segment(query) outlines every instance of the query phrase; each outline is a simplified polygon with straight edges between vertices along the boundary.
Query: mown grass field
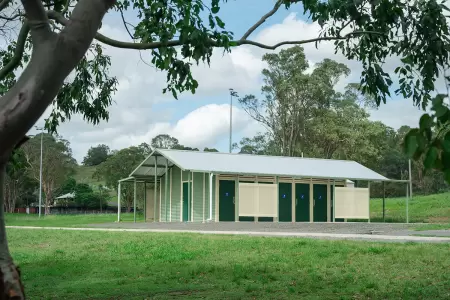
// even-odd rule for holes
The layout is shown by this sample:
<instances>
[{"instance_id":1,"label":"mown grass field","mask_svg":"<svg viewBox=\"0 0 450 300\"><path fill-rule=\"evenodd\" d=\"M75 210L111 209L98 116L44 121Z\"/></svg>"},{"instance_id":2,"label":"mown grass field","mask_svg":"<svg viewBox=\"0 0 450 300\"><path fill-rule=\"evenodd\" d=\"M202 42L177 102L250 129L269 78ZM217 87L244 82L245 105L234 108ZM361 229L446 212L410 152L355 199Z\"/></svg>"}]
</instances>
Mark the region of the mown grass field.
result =
<instances>
[{"instance_id":1,"label":"mown grass field","mask_svg":"<svg viewBox=\"0 0 450 300\"><path fill-rule=\"evenodd\" d=\"M422 226L417 226L418 230L439 229L450 229L450 193L444 193L435 195L421 196L415 196L409 203L409 219L410 223L433 223ZM20 226L48 226L71 227L82 227L91 224L114 222L118 219L116 214L97 214L75 215L56 215L44 216L41 220L36 215L14 214L6 214L6 224ZM406 207L405 198L386 198L386 222L390 222L401 223L406 222ZM383 222L382 213L382 199L371 199L370 204L371 222ZM133 213L122 213L121 216L122 221L126 222L133 221ZM143 213L137 213L137 221L143 222Z\"/></svg>"},{"instance_id":2,"label":"mown grass field","mask_svg":"<svg viewBox=\"0 0 450 300\"><path fill-rule=\"evenodd\" d=\"M97 186L100 184L105 185L105 182L102 180L97 179L99 178L94 178L93 175L95 172L97 167L95 166L77 166L74 177L75 180L80 183L86 183L93 186Z\"/></svg>"},{"instance_id":3,"label":"mown grass field","mask_svg":"<svg viewBox=\"0 0 450 300\"><path fill-rule=\"evenodd\" d=\"M108 214L95 214L59 215L51 215L43 216L39 219L38 215L34 214L33 215L19 214L5 214L6 226L25 226L58 227L85 227L90 224L95 224L108 223L117 221L117 214L110 213ZM134 218L133 213L121 213L121 222L133 222ZM143 213L136 212L136 222L143 222L144 218Z\"/></svg>"},{"instance_id":4,"label":"mown grass field","mask_svg":"<svg viewBox=\"0 0 450 300\"><path fill-rule=\"evenodd\" d=\"M433 223L450 224L450 193L441 193L443 194L438 194L423 196L415 196L409 200L409 222L414 223ZM386 204L386 209L385 218L386 222L406 222L406 198L387 198L385 202ZM382 222L382 199L371 199L370 204L370 212L372 222Z\"/></svg>"},{"instance_id":5,"label":"mown grass field","mask_svg":"<svg viewBox=\"0 0 450 300\"><path fill-rule=\"evenodd\" d=\"M201 299L450 299L450 244L407 244L311 240L284 238L269 238L183 234L137 233L125 232L98 232L8 229L9 244L14 258L21 268L28 299L176 299L180 298Z\"/></svg>"}]
</instances>

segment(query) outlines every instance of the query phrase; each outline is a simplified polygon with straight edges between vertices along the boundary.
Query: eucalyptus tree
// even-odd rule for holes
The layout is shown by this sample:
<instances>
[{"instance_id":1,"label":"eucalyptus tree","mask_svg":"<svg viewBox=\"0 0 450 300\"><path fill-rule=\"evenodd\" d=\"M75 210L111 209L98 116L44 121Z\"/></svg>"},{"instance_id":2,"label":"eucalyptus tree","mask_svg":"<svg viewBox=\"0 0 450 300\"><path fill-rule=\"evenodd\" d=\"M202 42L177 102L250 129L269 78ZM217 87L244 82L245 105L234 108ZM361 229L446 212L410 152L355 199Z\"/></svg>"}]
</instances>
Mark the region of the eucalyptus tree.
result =
<instances>
[{"instance_id":1,"label":"eucalyptus tree","mask_svg":"<svg viewBox=\"0 0 450 300\"><path fill-rule=\"evenodd\" d=\"M329 108L335 94L334 87L339 79L343 76L347 75L351 72L346 65L327 59L319 63L313 71L308 73L310 66L301 45L282 50L276 54L264 54L263 59L269 66L261 71L265 82L262 88L263 98L259 99L253 95L248 95L238 100L245 111L255 120L259 122L266 128L272 139L279 147L279 153L286 156L297 156L302 153L308 138L308 130L307 125L322 109Z\"/></svg>"},{"instance_id":2,"label":"eucalyptus tree","mask_svg":"<svg viewBox=\"0 0 450 300\"><path fill-rule=\"evenodd\" d=\"M435 80L440 76L439 69L448 67L449 35L446 13L447 9L440 0L336 0L332 1L312 0L277 0L272 9L260 18L240 37L234 38L218 15L221 5L219 0L156 0L152 1L132 0L0 0L0 20L13 26L2 26L0 30L6 45L1 51L0 76L0 144L0 185L3 186L6 164L13 149L49 106L53 103L53 110L45 125L52 132L59 123L69 119L75 113L81 113L87 122L97 123L108 118L108 108L111 103L111 96L116 89L117 79L108 75L110 60L103 52L101 45L133 50L149 50L152 56L151 63L158 69L167 72L167 87L162 91L172 93L175 97L181 92L188 91L195 92L198 84L191 74L191 64L203 61L209 63L213 48L219 47L227 51L242 45L250 45L269 50L273 50L285 45L295 45L333 41L336 49L350 59L360 61L362 65L361 84L363 92L373 95L377 103L386 102L396 78L400 80L398 92L413 99L415 103L425 107L431 99ZM264 44L251 39L252 34L270 17L282 8L287 8L293 5L300 5L313 22L319 23L323 31L316 38L301 40L287 40L274 44ZM3 213L0 209L0 290L6 299L24 299L24 293L17 268L14 264L8 250ZM133 37L132 43L113 39L98 32L104 15L110 11L121 14L125 11L135 11L139 21L133 28L128 28L126 20L124 22ZM385 60L392 56L400 57L394 74L390 74L383 69ZM21 28L13 41L7 32L10 27ZM3 189L0 189L0 207L3 207Z\"/></svg>"}]
</instances>

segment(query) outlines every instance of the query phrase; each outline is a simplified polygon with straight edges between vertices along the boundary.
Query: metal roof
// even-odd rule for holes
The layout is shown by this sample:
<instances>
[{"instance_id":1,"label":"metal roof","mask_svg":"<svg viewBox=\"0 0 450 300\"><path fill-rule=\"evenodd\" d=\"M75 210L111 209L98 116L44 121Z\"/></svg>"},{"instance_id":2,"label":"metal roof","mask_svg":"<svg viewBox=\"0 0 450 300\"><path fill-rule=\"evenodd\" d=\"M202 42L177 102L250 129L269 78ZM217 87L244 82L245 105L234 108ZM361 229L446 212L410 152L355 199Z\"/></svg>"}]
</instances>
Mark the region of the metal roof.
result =
<instances>
[{"instance_id":1,"label":"metal roof","mask_svg":"<svg viewBox=\"0 0 450 300\"><path fill-rule=\"evenodd\" d=\"M68 199L75 198L75 194L74 192L72 193L68 193L58 197L55 198L57 199Z\"/></svg>"},{"instance_id":2,"label":"metal roof","mask_svg":"<svg viewBox=\"0 0 450 300\"><path fill-rule=\"evenodd\" d=\"M153 153L142 162L130 175L130 177L141 177L154 176L155 168L154 169L155 159L157 160L157 175L161 177L165 172L166 161L169 167L176 165L182 169L197 172L208 172L226 174L235 174L269 176L281 176L311 178L342 179L364 180L377 181L385 181L389 179L362 165L354 161L291 157L237 154L179 150L155 149Z\"/></svg>"}]
</instances>

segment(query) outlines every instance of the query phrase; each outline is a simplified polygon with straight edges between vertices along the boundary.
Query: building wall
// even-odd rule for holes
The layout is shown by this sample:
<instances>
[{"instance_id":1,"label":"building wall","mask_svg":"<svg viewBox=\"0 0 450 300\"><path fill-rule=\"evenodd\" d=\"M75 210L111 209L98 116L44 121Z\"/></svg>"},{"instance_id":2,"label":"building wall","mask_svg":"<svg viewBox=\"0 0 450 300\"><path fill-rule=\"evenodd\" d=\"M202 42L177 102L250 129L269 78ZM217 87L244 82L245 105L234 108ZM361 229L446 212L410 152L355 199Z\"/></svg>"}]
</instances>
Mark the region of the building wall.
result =
<instances>
[{"instance_id":1,"label":"building wall","mask_svg":"<svg viewBox=\"0 0 450 300\"><path fill-rule=\"evenodd\" d=\"M166 217L167 215L167 219L169 219L168 217L169 209L168 202L170 201L167 201L167 205L166 206L165 191L165 184L166 178L164 175L161 179L160 190L160 209L161 207L160 214L160 218L161 222L167 222Z\"/></svg>"},{"instance_id":2,"label":"building wall","mask_svg":"<svg viewBox=\"0 0 450 300\"><path fill-rule=\"evenodd\" d=\"M183 188L182 181L186 182L189 178L189 171L180 171L182 170L174 165L169 171L168 182L168 189L167 206L164 198L165 188L165 184L166 176L162 177L160 182L157 187L157 214L156 221L167 222L180 222L182 219L182 202ZM191 222L203 222L209 219L210 206L209 189L209 174L194 172L190 177L193 182L193 187L191 191L191 199L189 217ZM327 184L327 207L331 208L327 214L327 221L332 221L332 196L332 181L324 179L303 179L279 178L279 182L318 184ZM216 207L218 206L217 183L221 182L216 179L224 179L233 175L224 175L220 176L213 175L212 204L212 221L218 221ZM153 185L147 184L147 221L153 221L154 215L153 207L154 205L153 199L154 195ZM241 176L238 181L247 182L265 182L270 183L275 182L275 177L259 177ZM314 223L314 214L313 210L312 191L310 191L310 221ZM336 186L345 184L341 182L336 181ZM295 183L293 186L293 195L295 195ZM240 193L237 185L237 189L236 194ZM295 212L293 212L293 217L295 221ZM166 217L166 208L167 210L167 220ZM292 209L295 210L295 205Z\"/></svg>"},{"instance_id":3,"label":"building wall","mask_svg":"<svg viewBox=\"0 0 450 300\"><path fill-rule=\"evenodd\" d=\"M173 166L171 170L172 174L171 197L171 222L180 222L181 220L181 195L182 191L181 178L181 169L176 166Z\"/></svg>"},{"instance_id":4,"label":"building wall","mask_svg":"<svg viewBox=\"0 0 450 300\"><path fill-rule=\"evenodd\" d=\"M195 222L201 222L205 219L203 219L204 213L203 206L204 208L204 183L203 179L204 173L193 173L192 178L193 176L193 183L192 200L193 216L192 220Z\"/></svg>"},{"instance_id":5,"label":"building wall","mask_svg":"<svg viewBox=\"0 0 450 300\"><path fill-rule=\"evenodd\" d=\"M154 201L154 189L153 185L147 184L146 195L147 202L146 205L146 220L151 222L154 221L154 211L155 213L154 206L155 202ZM156 221L159 221L159 187L157 190L156 207L156 212L157 210L156 217Z\"/></svg>"}]
</instances>

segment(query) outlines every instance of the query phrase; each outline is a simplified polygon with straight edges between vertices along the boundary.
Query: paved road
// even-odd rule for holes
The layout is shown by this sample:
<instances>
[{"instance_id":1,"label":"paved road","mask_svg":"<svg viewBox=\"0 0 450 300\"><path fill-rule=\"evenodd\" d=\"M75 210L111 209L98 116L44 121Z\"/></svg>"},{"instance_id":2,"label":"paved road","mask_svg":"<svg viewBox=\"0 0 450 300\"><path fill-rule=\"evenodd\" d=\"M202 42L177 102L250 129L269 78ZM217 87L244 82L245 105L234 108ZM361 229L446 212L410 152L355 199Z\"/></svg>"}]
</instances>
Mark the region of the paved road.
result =
<instances>
[{"instance_id":1,"label":"paved road","mask_svg":"<svg viewBox=\"0 0 450 300\"><path fill-rule=\"evenodd\" d=\"M91 225L91 228L71 228L49 227L13 226L6 226L9 228L60 230L101 231L156 232L188 233L209 234L240 235L278 237L291 237L304 238L352 240L395 242L450 243L450 238L446 237L412 236L407 234L411 225L403 224L379 224L349 223L341 224L319 223L284 224L280 223L212 223L206 224L184 223L110 223L106 224L101 224ZM417 231L410 231L417 234Z\"/></svg>"}]
</instances>

